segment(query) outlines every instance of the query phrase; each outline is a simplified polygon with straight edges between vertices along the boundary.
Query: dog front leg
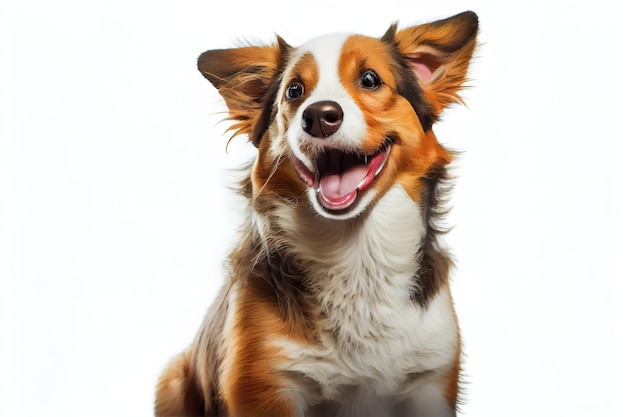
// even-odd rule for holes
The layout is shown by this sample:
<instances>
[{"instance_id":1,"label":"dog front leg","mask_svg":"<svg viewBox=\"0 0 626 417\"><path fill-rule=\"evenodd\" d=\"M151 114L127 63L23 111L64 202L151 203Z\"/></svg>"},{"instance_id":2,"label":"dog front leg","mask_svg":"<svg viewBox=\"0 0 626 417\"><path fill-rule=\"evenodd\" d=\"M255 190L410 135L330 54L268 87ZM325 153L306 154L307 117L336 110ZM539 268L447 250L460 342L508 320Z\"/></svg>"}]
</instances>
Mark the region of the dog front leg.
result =
<instances>
[{"instance_id":1,"label":"dog front leg","mask_svg":"<svg viewBox=\"0 0 626 417\"><path fill-rule=\"evenodd\" d=\"M288 397L288 391L278 386L273 385L273 382L268 378L256 378L254 379L240 379L232 386L228 390L223 397L228 413L229 417L302 417L303 413Z\"/></svg>"},{"instance_id":2,"label":"dog front leg","mask_svg":"<svg viewBox=\"0 0 626 417\"><path fill-rule=\"evenodd\" d=\"M431 383L427 383L422 385L407 398L406 398L398 404L396 416L401 417L454 417L457 415L456 410L456 397L454 400L447 398L447 394L443 388L438 384Z\"/></svg>"}]
</instances>

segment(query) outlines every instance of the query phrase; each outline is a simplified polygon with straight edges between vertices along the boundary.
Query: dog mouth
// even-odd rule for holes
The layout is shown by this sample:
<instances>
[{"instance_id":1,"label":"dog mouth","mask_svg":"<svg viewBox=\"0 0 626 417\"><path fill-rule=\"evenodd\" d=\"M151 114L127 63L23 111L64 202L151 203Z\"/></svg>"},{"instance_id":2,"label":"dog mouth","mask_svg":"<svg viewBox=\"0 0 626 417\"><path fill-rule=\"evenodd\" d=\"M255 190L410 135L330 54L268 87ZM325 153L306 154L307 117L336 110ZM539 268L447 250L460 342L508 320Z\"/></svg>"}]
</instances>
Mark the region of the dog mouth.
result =
<instances>
[{"instance_id":1,"label":"dog mouth","mask_svg":"<svg viewBox=\"0 0 626 417\"><path fill-rule=\"evenodd\" d=\"M292 164L300 179L309 187L315 190L320 204L325 210L336 211L348 209L356 202L359 194L367 190L382 171L391 152L391 141L387 141L374 154L365 154L337 149L325 149L313 162L315 171L311 171L305 164L294 156L291 157Z\"/></svg>"}]
</instances>

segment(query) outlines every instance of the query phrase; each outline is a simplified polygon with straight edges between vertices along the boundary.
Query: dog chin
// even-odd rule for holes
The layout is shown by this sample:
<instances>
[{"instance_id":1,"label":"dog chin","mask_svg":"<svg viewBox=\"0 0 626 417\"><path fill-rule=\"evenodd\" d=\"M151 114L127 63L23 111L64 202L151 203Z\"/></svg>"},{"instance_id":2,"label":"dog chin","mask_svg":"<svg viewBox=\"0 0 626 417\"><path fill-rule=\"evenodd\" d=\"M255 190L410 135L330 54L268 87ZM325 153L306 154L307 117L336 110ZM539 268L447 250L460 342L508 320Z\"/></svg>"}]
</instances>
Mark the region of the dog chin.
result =
<instances>
[{"instance_id":1,"label":"dog chin","mask_svg":"<svg viewBox=\"0 0 626 417\"><path fill-rule=\"evenodd\" d=\"M375 198L376 194L376 189L369 189L362 193L358 193L354 200L347 207L340 209L328 209L322 204L319 191L309 187L307 194L312 206L318 214L327 219L340 220L346 220L358 217L360 215L367 209Z\"/></svg>"}]
</instances>

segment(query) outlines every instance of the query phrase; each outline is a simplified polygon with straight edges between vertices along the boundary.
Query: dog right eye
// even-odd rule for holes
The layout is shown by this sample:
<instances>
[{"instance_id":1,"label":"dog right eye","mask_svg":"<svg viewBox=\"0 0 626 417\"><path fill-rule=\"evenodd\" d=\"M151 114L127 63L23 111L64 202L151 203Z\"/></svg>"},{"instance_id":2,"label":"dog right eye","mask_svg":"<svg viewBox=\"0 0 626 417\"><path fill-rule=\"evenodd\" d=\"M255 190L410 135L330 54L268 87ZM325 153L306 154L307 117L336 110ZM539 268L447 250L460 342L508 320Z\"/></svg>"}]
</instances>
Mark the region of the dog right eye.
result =
<instances>
[{"instance_id":1,"label":"dog right eye","mask_svg":"<svg viewBox=\"0 0 626 417\"><path fill-rule=\"evenodd\" d=\"M304 92L304 88L302 84L298 82L294 82L287 86L285 97L289 100L293 100L298 98L302 96Z\"/></svg>"}]
</instances>

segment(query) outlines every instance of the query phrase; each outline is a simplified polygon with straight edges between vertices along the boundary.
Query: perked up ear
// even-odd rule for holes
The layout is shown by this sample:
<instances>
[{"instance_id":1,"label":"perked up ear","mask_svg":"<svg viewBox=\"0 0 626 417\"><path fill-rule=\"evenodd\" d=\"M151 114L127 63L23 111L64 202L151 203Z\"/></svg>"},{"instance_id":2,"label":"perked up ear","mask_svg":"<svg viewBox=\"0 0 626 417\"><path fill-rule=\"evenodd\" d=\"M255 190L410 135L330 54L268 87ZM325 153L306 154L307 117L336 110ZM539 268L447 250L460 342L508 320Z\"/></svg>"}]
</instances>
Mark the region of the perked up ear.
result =
<instances>
[{"instance_id":1,"label":"perked up ear","mask_svg":"<svg viewBox=\"0 0 626 417\"><path fill-rule=\"evenodd\" d=\"M269 46L249 46L230 49L210 50L202 53L198 59L198 69L218 90L224 99L229 110L229 120L235 121L228 129L234 131L234 136L240 134L247 134L256 147L266 126L259 126L265 119L269 120L267 101L273 100L277 84L276 80L288 51L291 47L278 36L277 44Z\"/></svg>"},{"instance_id":2,"label":"perked up ear","mask_svg":"<svg viewBox=\"0 0 626 417\"><path fill-rule=\"evenodd\" d=\"M466 76L469 63L475 48L479 24L477 15L473 12L467 11L449 18L422 25L407 28L395 33L395 26L391 27L383 39L392 37L399 51L413 70L437 116L449 104L463 101L457 94L467 80Z\"/></svg>"}]
</instances>

